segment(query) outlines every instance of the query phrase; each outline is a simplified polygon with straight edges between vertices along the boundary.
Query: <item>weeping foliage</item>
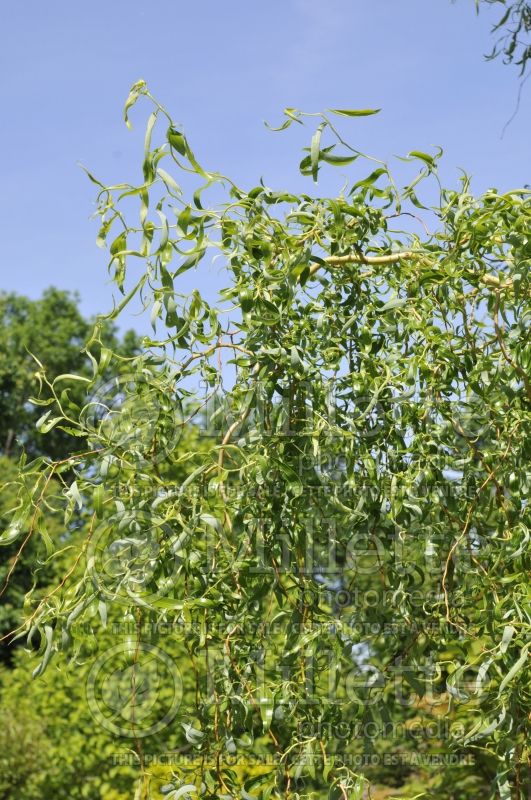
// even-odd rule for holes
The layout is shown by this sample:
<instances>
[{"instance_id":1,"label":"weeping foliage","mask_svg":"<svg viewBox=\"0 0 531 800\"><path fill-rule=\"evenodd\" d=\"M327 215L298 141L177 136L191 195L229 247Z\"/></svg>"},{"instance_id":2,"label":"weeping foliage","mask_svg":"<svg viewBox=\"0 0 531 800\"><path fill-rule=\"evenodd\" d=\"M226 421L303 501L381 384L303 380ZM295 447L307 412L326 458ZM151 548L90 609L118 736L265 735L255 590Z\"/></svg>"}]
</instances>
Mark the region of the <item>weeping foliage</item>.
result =
<instances>
[{"instance_id":1,"label":"weeping foliage","mask_svg":"<svg viewBox=\"0 0 531 800\"><path fill-rule=\"evenodd\" d=\"M64 460L21 462L18 502L2 544L44 535L48 508L64 511L64 529L87 522L74 569L38 603L28 596L23 634L41 645L40 674L60 650L73 660L87 635L86 619L106 621L112 613L134 628L125 652L133 668L146 641L145 626L176 625L185 650L175 668L194 674L195 691L172 714L185 733L189 767L178 768L166 792L176 798L199 791L202 797L364 798L370 776L362 761L379 752L369 726L392 726L417 713L450 719L448 734L424 752L469 759L468 766L456 768L453 786L432 796L445 797L461 785L462 798L486 780L493 797L525 797L525 729L529 704L526 586L530 383L529 372L529 190L473 196L466 175L456 190L441 187L436 169L441 154L412 151L402 160L415 177L400 189L387 165L348 145L337 126L359 124L376 110L337 109L313 116L288 108L281 129L317 122L299 169L315 182L324 168L337 166L349 179L336 197L269 189L263 182L248 191L200 164L184 134L139 80L128 97L124 119L140 98L149 108L140 185L105 185L91 175L98 188L99 244L109 248L109 272L122 295L108 319L139 298L154 327L140 354L126 359L101 346L99 322L86 346L94 376L63 375L50 380L40 372L41 431L61 429L76 437L80 448ZM199 288L184 296L180 275L193 269L202 287L222 264L225 287L214 305ZM233 765L260 753L265 768L250 777ZM137 797L154 792L145 763ZM83 404L73 402L68 389L82 382L87 394ZM105 382L102 376L118 357L121 377Z\"/></svg>"},{"instance_id":2,"label":"weeping foliage","mask_svg":"<svg viewBox=\"0 0 531 800\"><path fill-rule=\"evenodd\" d=\"M514 64L520 68L520 75L524 75L526 71L528 62L531 57L531 44L529 40L531 29L531 3L527 0L474 0L478 11L483 3L493 6L499 10L500 14L496 23L493 27L492 33L495 38L495 43L491 52L487 57L488 61L501 56L505 64Z\"/></svg>"}]
</instances>

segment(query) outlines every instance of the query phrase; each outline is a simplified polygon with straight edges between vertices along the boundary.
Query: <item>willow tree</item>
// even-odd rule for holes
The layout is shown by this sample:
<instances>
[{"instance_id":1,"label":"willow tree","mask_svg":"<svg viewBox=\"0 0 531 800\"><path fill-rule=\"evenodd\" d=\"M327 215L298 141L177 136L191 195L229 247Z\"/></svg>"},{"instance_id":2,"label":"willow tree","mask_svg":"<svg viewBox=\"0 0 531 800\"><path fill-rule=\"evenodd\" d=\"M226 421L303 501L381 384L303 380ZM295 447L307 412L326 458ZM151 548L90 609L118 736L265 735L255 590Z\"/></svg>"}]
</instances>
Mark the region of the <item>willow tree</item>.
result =
<instances>
[{"instance_id":1,"label":"willow tree","mask_svg":"<svg viewBox=\"0 0 531 800\"><path fill-rule=\"evenodd\" d=\"M350 177L335 197L270 189L262 182L248 190L200 165L183 133L140 80L127 98L124 118L140 98L149 108L140 185L98 185L99 243L110 251L109 272L123 297L108 316L112 319L139 298L155 329L140 354L122 363L119 382L100 379L116 355L101 345L98 324L86 348L93 362L93 378L65 374L49 381L40 371L41 431L58 427L76 436L81 446L63 461L39 460L21 465L19 505L2 541L24 543L45 531L47 508L64 508L66 526L79 513L87 515L87 532L72 571L38 603L27 599L24 633L42 649L41 673L58 650L75 653L87 631L85 619L119 614L130 629L115 645L127 661L135 697L139 653L150 646L145 631L171 624L187 651L175 668L195 675L195 692L172 709L171 723L183 726L188 761L165 789L174 799L196 791L206 797L364 797L367 771L350 757L368 738L371 724L400 720L411 698L459 721L432 753L469 758L466 774L473 776L487 759L493 777L492 797L525 796L525 727L528 714L526 576L530 378L526 324L529 319L529 192L524 189L473 196L466 176L455 189L442 188L436 171L440 155L413 151L403 158L414 177L400 189L387 165L348 145L337 127L376 111L335 109L314 115L287 108L281 128L317 123L299 169L316 183L321 168L338 167ZM200 287L222 266L225 284L216 303L208 303L201 289L183 295L180 276L193 269ZM155 792L142 749L142 720L131 711L131 734L142 772L138 797ZM263 765L244 785L235 761ZM85 406L71 402L68 386L86 384ZM185 451L177 443L187 425L197 431Z\"/></svg>"}]
</instances>

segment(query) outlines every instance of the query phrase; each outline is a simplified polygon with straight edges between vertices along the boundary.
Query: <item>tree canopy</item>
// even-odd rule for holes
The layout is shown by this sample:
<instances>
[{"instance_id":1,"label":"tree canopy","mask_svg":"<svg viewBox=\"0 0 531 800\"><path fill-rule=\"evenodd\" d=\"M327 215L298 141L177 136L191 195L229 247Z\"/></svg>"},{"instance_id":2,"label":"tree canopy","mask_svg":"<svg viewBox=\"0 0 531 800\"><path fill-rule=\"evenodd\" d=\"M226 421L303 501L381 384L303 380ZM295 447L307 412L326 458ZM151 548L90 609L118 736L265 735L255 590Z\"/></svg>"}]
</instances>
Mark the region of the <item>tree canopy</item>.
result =
<instances>
[{"instance_id":1,"label":"tree canopy","mask_svg":"<svg viewBox=\"0 0 531 800\"><path fill-rule=\"evenodd\" d=\"M192 671L195 690L170 707L185 736L184 756L164 791L175 799L195 792L206 797L362 798L369 784L371 763L383 763L372 731L385 727L392 742L409 712L450 719L451 725L418 748L433 764L452 765L452 787L437 786L432 797L473 797L488 784L493 797L524 798L529 695L527 586L529 413L529 190L473 194L466 175L455 188L442 187L436 170L442 153L413 150L403 157L400 186L389 165L348 145L341 126L360 123L376 109L335 109L312 115L288 107L279 129L314 124L299 170L316 184L322 168L338 167L342 188L332 197L269 188L262 180L247 190L201 164L182 130L139 80L126 100L125 121L139 99L149 107L140 184L106 184L89 175L98 188L99 242L109 247L109 271L123 298L106 318L100 318L86 346L92 374L38 376L46 390L36 400L45 412L40 429L69 431L78 445L65 459L22 460L17 510L0 543L25 542L42 534L47 507L62 511L66 526L82 517L86 532L79 543L76 566L48 595L26 603L25 633L41 647L40 676L61 650L75 661L88 642L87 619L104 624L115 613L123 620L115 650L129 668L134 700L143 654L166 661L144 632L171 626L184 648L170 660L177 672ZM102 330L135 298L140 298L154 328L139 354L123 359L102 343ZM132 708L127 731L141 767L137 797L156 796L141 740L153 730ZM221 259L227 283L215 305L198 289L183 295L179 276L194 269L200 286ZM105 714L105 688L91 684L91 701L103 726L115 726L115 716ZM259 775L242 774L234 765L255 760L263 767ZM105 373L117 361L124 378L110 383ZM67 388L82 385L85 401L73 402ZM196 431L185 449L178 445L187 425Z\"/></svg>"}]
</instances>

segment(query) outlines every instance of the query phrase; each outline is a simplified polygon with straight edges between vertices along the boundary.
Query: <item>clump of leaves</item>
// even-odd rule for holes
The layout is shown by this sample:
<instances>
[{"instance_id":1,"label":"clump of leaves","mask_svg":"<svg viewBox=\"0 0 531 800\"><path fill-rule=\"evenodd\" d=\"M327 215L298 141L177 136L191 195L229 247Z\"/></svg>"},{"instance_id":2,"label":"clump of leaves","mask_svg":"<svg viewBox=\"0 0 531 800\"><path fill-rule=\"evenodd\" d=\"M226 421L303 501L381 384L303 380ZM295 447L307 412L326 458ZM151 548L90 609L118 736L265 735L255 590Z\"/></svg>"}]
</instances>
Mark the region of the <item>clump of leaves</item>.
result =
<instances>
[{"instance_id":1,"label":"clump of leaves","mask_svg":"<svg viewBox=\"0 0 531 800\"><path fill-rule=\"evenodd\" d=\"M531 4L526 0L475 0L476 7L479 11L481 1L490 5L502 5L502 14L491 32L498 37L492 51L487 57L490 60L501 56L506 64L513 63L520 68L521 76L525 73L528 62L531 57L531 44L528 39L531 31Z\"/></svg>"}]
</instances>

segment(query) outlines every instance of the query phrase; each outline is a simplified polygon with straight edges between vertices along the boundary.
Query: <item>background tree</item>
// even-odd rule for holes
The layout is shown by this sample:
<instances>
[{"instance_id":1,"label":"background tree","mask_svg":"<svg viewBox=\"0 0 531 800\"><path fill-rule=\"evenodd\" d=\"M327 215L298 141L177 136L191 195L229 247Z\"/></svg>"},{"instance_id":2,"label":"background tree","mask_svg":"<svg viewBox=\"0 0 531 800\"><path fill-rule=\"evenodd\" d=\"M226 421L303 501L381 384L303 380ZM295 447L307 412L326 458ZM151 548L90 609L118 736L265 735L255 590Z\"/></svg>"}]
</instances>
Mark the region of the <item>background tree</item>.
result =
<instances>
[{"instance_id":1,"label":"background tree","mask_svg":"<svg viewBox=\"0 0 531 800\"><path fill-rule=\"evenodd\" d=\"M16 459L23 451L30 459L40 455L55 459L67 458L72 450L72 434L63 429L53 428L47 436L37 429L36 424L46 408L30 402L30 397L39 393L40 387L35 377L41 363L51 381L63 373L85 376L92 374L91 362L83 349L94 322L82 316L78 306L78 297L50 287L38 301L12 293L0 293L0 444L3 487L0 503L0 519L16 506L16 495L11 485L17 474ZM0 573L0 638L19 627L24 596L33 588L37 595L42 588L48 586L65 566L61 561L48 561L49 547L42 538L32 537L14 564L20 546L16 542L4 549ZM115 362L114 372L106 372L106 380L119 373L128 358L138 352L140 338L130 330L121 338L113 324L105 325L101 346L115 349L125 361ZM62 528L57 516L49 508L46 517L46 529L51 541L57 542ZM71 384L69 395L74 403L85 397L81 382ZM14 644L20 644L20 639L10 645L4 640L0 658L10 660ZM70 528L69 538L76 532Z\"/></svg>"},{"instance_id":2,"label":"background tree","mask_svg":"<svg viewBox=\"0 0 531 800\"><path fill-rule=\"evenodd\" d=\"M29 398L40 390L34 376L39 370L38 358L51 381L62 373L91 374L90 362L83 350L94 322L84 318L78 307L78 298L70 293L49 287L37 301L12 293L0 293L0 449L6 455L17 455L23 447L31 458L42 453L56 459L66 455L72 450L71 436L63 430L55 429L45 438L34 426L44 410L29 403ZM103 334L102 345L114 349L125 357L138 352L139 338L133 331L127 331L123 337L118 337L116 328L108 324ZM70 387L72 398L81 397L79 385Z\"/></svg>"}]
</instances>

